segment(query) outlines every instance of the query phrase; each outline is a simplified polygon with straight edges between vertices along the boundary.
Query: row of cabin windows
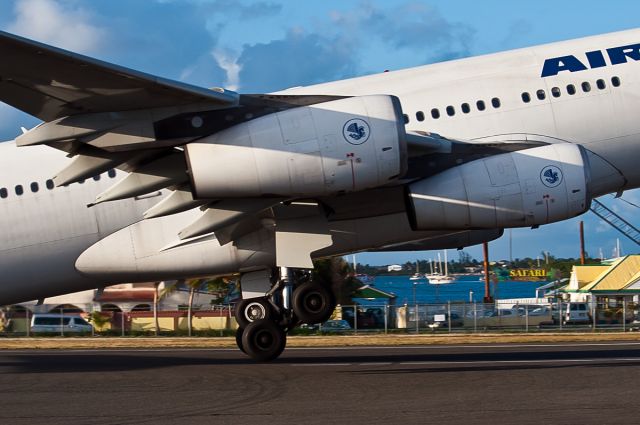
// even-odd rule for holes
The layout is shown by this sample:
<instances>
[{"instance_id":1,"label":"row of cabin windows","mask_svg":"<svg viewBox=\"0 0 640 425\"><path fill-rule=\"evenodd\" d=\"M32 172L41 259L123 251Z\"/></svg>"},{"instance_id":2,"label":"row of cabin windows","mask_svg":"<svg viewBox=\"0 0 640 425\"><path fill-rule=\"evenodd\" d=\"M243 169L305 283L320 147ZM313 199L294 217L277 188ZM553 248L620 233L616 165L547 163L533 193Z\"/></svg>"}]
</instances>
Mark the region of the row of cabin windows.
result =
<instances>
[{"instance_id":1,"label":"row of cabin windows","mask_svg":"<svg viewBox=\"0 0 640 425\"><path fill-rule=\"evenodd\" d=\"M29 186L31 192L36 193L40 191L40 186L38 182L32 182ZM25 191L24 187L21 185L16 185L14 189L17 196L23 195ZM9 189L2 187L0 190L0 198L3 199L7 198L9 195ZM55 187L53 180L49 179L50 180L46 180L45 185L46 189L53 190ZM116 171L112 169L107 172L108 177L112 178L116 178ZM102 176L98 175L93 177L93 180L99 181ZM86 180L82 180L78 182L81 184Z\"/></svg>"},{"instance_id":2,"label":"row of cabin windows","mask_svg":"<svg viewBox=\"0 0 640 425\"><path fill-rule=\"evenodd\" d=\"M478 100L475 104L476 109L479 111L484 111L488 108L484 100ZM450 117L455 116L456 112L456 107L450 105L445 108L445 113ZM465 114L469 114L471 111L471 107L469 103L462 103L460 106L460 110ZM501 108L501 102L499 98L496 97L491 99L491 106L495 109ZM441 116L440 110L437 108L433 108L430 112L432 119L439 119ZM417 121L421 122L425 120L425 114L421 111L416 112L416 117ZM405 124L409 124L409 116L405 114L404 117Z\"/></svg>"},{"instance_id":3,"label":"row of cabin windows","mask_svg":"<svg viewBox=\"0 0 640 425\"><path fill-rule=\"evenodd\" d=\"M596 81L596 87L600 90L606 90L607 84L603 78ZM483 100L478 100L475 105L478 111L484 111L488 108ZM462 103L460 108L463 114L467 114L471 112L471 107L469 103ZM445 113L452 118L456 113L455 107L450 105L445 108ZM551 94L554 98L558 98L562 95L560 87L552 87ZM574 84L569 84L566 88L567 94L574 95L578 92ZM494 109L501 108L501 100L496 97L491 99L491 104ZM582 82L581 87L582 91L586 93L592 90L590 82ZM431 111L431 117L438 120L441 116L439 108L433 108ZM615 76L611 78L611 86L618 87L622 84L619 77ZM546 91L541 89L536 92L536 97L540 100L546 100ZM532 99L531 95L527 92L523 92L521 96L524 103L529 103ZM417 121L422 122L426 119L423 111L419 111L415 113ZM408 115L404 114L404 124L408 124L410 120Z\"/></svg>"},{"instance_id":4,"label":"row of cabin windows","mask_svg":"<svg viewBox=\"0 0 640 425\"><path fill-rule=\"evenodd\" d=\"M586 81L581 83L580 87L585 94L592 90L592 85ZM575 95L577 91L576 85L570 84L566 86L566 91L568 95ZM598 79L596 82L597 89L604 90L607 88L607 82L603 79ZM560 87L553 87L551 90L551 95L555 98L561 97L562 93ZM546 100L546 90L541 89L536 92L536 97L540 100ZM523 92L521 96L524 103L529 103L532 99L531 95L527 92ZM621 85L621 81L619 77L611 77L611 83L613 87L618 87Z\"/></svg>"}]
</instances>

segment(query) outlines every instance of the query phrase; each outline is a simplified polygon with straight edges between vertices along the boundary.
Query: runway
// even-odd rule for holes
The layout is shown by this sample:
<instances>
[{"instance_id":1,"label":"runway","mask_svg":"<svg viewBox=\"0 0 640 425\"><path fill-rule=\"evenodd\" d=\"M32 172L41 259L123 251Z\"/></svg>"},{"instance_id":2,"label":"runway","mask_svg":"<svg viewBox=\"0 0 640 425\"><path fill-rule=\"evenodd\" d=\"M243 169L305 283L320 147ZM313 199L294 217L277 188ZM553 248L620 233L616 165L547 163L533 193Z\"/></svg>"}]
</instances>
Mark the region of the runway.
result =
<instances>
[{"instance_id":1,"label":"runway","mask_svg":"<svg viewBox=\"0 0 640 425\"><path fill-rule=\"evenodd\" d=\"M211 424L284 423L309 424L401 424L405 423L464 424L593 424L636 423L639 411L636 400L640 363L640 343L553 344L289 349L275 363L255 364L238 351L223 349L140 350L7 350L0 353L0 423L7 424Z\"/></svg>"}]
</instances>

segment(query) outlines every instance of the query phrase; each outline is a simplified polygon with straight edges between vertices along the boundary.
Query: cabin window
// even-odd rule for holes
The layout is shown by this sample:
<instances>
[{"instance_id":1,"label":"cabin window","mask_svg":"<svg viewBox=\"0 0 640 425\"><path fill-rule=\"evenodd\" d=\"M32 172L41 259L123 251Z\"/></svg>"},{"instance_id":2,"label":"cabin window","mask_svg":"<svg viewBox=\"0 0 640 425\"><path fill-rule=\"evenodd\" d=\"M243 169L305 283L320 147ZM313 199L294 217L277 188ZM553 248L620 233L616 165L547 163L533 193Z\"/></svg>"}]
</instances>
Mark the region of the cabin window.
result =
<instances>
[{"instance_id":1,"label":"cabin window","mask_svg":"<svg viewBox=\"0 0 640 425\"><path fill-rule=\"evenodd\" d=\"M422 111L418 111L416 114L416 119L420 122L424 121L425 117L423 112Z\"/></svg>"},{"instance_id":2,"label":"cabin window","mask_svg":"<svg viewBox=\"0 0 640 425\"><path fill-rule=\"evenodd\" d=\"M6 188L0 188L0 198L4 199L8 197L8 192Z\"/></svg>"},{"instance_id":3,"label":"cabin window","mask_svg":"<svg viewBox=\"0 0 640 425\"><path fill-rule=\"evenodd\" d=\"M546 98L546 92L542 89L541 89L536 92L536 94L538 99L541 100L545 100Z\"/></svg>"},{"instance_id":4,"label":"cabin window","mask_svg":"<svg viewBox=\"0 0 640 425\"><path fill-rule=\"evenodd\" d=\"M452 106L447 106L446 109L447 115L450 116L454 116L455 114L455 108Z\"/></svg>"},{"instance_id":5,"label":"cabin window","mask_svg":"<svg viewBox=\"0 0 640 425\"><path fill-rule=\"evenodd\" d=\"M559 98L561 96L561 92L560 88L556 87L553 87L551 90L552 96L555 98Z\"/></svg>"},{"instance_id":6,"label":"cabin window","mask_svg":"<svg viewBox=\"0 0 640 425\"><path fill-rule=\"evenodd\" d=\"M407 124L410 122L409 116L406 114L403 115L404 121L404 123Z\"/></svg>"},{"instance_id":7,"label":"cabin window","mask_svg":"<svg viewBox=\"0 0 640 425\"><path fill-rule=\"evenodd\" d=\"M30 188L33 193L35 193L39 191L39 186L37 182L33 182L30 184Z\"/></svg>"},{"instance_id":8,"label":"cabin window","mask_svg":"<svg viewBox=\"0 0 640 425\"><path fill-rule=\"evenodd\" d=\"M584 93L589 92L591 91L591 86L589 82L583 82L581 86Z\"/></svg>"},{"instance_id":9,"label":"cabin window","mask_svg":"<svg viewBox=\"0 0 640 425\"><path fill-rule=\"evenodd\" d=\"M46 180L46 188L50 190L52 190L54 188L54 184L53 180L49 179L50 180Z\"/></svg>"},{"instance_id":10,"label":"cabin window","mask_svg":"<svg viewBox=\"0 0 640 425\"><path fill-rule=\"evenodd\" d=\"M524 103L529 103L531 100L530 94L527 92L523 92L521 96Z\"/></svg>"},{"instance_id":11,"label":"cabin window","mask_svg":"<svg viewBox=\"0 0 640 425\"><path fill-rule=\"evenodd\" d=\"M79 184L83 184L85 181L85 179L80 180L78 182Z\"/></svg>"},{"instance_id":12,"label":"cabin window","mask_svg":"<svg viewBox=\"0 0 640 425\"><path fill-rule=\"evenodd\" d=\"M498 108L500 108L501 104L501 102L499 98L492 98L491 102L493 107L497 109Z\"/></svg>"},{"instance_id":13,"label":"cabin window","mask_svg":"<svg viewBox=\"0 0 640 425\"><path fill-rule=\"evenodd\" d=\"M576 93L576 89L574 85L572 84L568 84L566 88L569 95L575 95Z\"/></svg>"},{"instance_id":14,"label":"cabin window","mask_svg":"<svg viewBox=\"0 0 640 425\"><path fill-rule=\"evenodd\" d=\"M438 109L436 108L435 108L431 110L431 115L433 119L439 119L440 117L440 113Z\"/></svg>"},{"instance_id":15,"label":"cabin window","mask_svg":"<svg viewBox=\"0 0 640 425\"><path fill-rule=\"evenodd\" d=\"M15 187L15 194L19 196L23 194L24 192L22 185L18 185L16 186Z\"/></svg>"},{"instance_id":16,"label":"cabin window","mask_svg":"<svg viewBox=\"0 0 640 425\"><path fill-rule=\"evenodd\" d=\"M93 180L95 181L99 181L101 178L101 176L99 175L95 175L97 176L93 176Z\"/></svg>"},{"instance_id":17,"label":"cabin window","mask_svg":"<svg viewBox=\"0 0 640 425\"><path fill-rule=\"evenodd\" d=\"M470 107L468 103L463 103L461 106L461 108L462 112L466 114L470 113Z\"/></svg>"},{"instance_id":18,"label":"cabin window","mask_svg":"<svg viewBox=\"0 0 640 425\"><path fill-rule=\"evenodd\" d=\"M606 88L606 84L604 80L602 79L598 79L596 83L598 89L600 90L604 90Z\"/></svg>"},{"instance_id":19,"label":"cabin window","mask_svg":"<svg viewBox=\"0 0 640 425\"><path fill-rule=\"evenodd\" d=\"M481 100L478 100L476 104L478 110L480 111L484 111L486 109L485 102Z\"/></svg>"},{"instance_id":20,"label":"cabin window","mask_svg":"<svg viewBox=\"0 0 640 425\"><path fill-rule=\"evenodd\" d=\"M620 78L616 76L613 76L611 80L613 86L615 87L619 87L621 84Z\"/></svg>"},{"instance_id":21,"label":"cabin window","mask_svg":"<svg viewBox=\"0 0 640 425\"><path fill-rule=\"evenodd\" d=\"M113 169L112 169L108 171L107 174L110 178L115 178L116 174L116 171Z\"/></svg>"}]
</instances>

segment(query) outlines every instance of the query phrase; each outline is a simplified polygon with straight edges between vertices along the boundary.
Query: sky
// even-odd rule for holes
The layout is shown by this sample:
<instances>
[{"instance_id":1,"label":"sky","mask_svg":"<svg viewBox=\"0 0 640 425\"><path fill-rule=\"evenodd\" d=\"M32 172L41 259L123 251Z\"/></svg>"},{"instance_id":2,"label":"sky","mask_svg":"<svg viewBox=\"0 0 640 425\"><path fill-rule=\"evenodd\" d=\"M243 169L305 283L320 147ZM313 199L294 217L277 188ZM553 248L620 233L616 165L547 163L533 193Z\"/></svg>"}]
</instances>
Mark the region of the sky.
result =
<instances>
[{"instance_id":1,"label":"sky","mask_svg":"<svg viewBox=\"0 0 640 425\"><path fill-rule=\"evenodd\" d=\"M142 1L120 0L101 1L77 0L4 0L0 6L0 29L131 68L205 87L222 87L245 93L266 92L454 59L632 28L636 27L640 13L640 2L610 0L606 2L590 0L483 1L459 0L434 1L390 0L263 0L152 0ZM558 257L579 257L578 221L584 220L587 252L593 256L611 257L619 237L622 254L638 252L638 247L590 213L579 218L530 230L516 229L489 245L491 259L537 257L545 250ZM12 140L23 126L29 128L38 121L0 102L0 140ZM400 263L436 257L434 252L412 253L364 253L358 255L358 262L373 264ZM622 196L628 202L608 196L602 201L634 224L639 224L637 219L640 191L629 191ZM480 246L464 249L476 259L482 259ZM457 254L450 250L449 258L457 259Z\"/></svg>"}]
</instances>

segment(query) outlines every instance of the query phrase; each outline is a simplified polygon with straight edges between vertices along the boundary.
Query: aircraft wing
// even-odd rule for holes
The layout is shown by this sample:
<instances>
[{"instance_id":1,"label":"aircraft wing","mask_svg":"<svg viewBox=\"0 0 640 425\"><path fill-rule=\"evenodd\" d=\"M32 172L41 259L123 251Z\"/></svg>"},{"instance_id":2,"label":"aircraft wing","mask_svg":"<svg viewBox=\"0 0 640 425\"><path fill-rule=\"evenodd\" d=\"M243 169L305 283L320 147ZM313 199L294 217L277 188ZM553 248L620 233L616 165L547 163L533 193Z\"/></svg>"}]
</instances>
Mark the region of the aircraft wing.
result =
<instances>
[{"instance_id":1,"label":"aircraft wing","mask_svg":"<svg viewBox=\"0 0 640 425\"><path fill-rule=\"evenodd\" d=\"M0 32L0 84L0 100L45 121L49 121L66 116L90 113L155 108L204 102L220 107L232 106L237 103L238 97L236 93L224 90L210 90L150 75L49 46L4 32Z\"/></svg>"},{"instance_id":2,"label":"aircraft wing","mask_svg":"<svg viewBox=\"0 0 640 425\"><path fill-rule=\"evenodd\" d=\"M309 255L301 257L297 251L309 253L330 244L327 220L353 219L365 214L383 215L404 208L404 201L380 203L369 191L382 187L402 188L406 183L477 158L531 147L531 140L483 141L476 143L445 138L436 134L406 131L399 99L388 94L356 97L323 95L240 94L222 89L209 90L150 75L0 32L0 100L43 120L43 124L16 138L17 146L45 144L67 152L74 159L52 179L58 186L78 182L117 167L130 174L99 195L91 205L149 194L166 188L172 192L144 214L146 219L166 217L197 208L204 212L195 220L184 224L176 235L176 245L213 234L224 244L276 221L277 254L283 265L304 267L310 264ZM376 204L365 210L359 198L376 200ZM298 248L305 237L306 249L290 250L292 239ZM377 141L365 144L371 132L376 134Z\"/></svg>"}]
</instances>

